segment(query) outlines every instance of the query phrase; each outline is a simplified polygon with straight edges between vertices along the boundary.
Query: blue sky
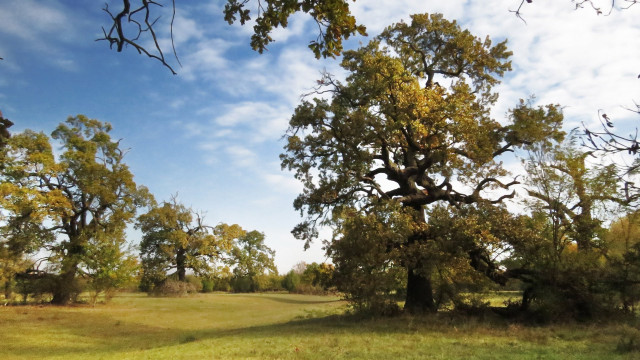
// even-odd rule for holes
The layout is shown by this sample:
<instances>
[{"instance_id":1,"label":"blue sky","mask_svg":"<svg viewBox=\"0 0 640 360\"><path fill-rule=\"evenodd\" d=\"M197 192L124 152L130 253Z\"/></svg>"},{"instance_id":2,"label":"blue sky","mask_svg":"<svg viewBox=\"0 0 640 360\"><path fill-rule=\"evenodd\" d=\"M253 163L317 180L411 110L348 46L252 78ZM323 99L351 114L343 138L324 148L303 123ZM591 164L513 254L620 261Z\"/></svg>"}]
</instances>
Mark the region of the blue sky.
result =
<instances>
[{"instance_id":1,"label":"blue sky","mask_svg":"<svg viewBox=\"0 0 640 360\"><path fill-rule=\"evenodd\" d=\"M277 30L268 52L261 55L249 49L251 27L228 26L222 17L223 0L190 2L179 0L174 32L182 67L170 58L179 75L174 76L156 60L148 59L129 49L117 54L104 42L95 42L109 18L101 9L102 2L61 0L0 1L0 77L0 110L15 123L14 133L28 128L49 133L69 115L82 114L113 124L113 137L122 138L123 146L130 149L126 159L139 184L147 185L160 202L177 193L184 204L205 212L208 223L237 223L246 229L266 232L267 244L276 251L276 263L282 273L289 270L297 261L325 261L320 242L304 253L302 243L293 239L289 232L300 219L291 204L301 187L291 174L281 171L278 155L282 152L284 130L301 95L311 90L323 69L340 76L339 59L317 60L305 45L317 35L310 17L296 14L287 28ZM620 128L633 129L638 118L622 108L640 100L640 48L637 43L640 38L639 6L604 17L588 9L575 11L571 1L535 2L522 8L526 24L508 11L518 7L520 0L448 1L423 0L359 0L352 5L356 17L373 36L392 23L420 12L440 12L450 19L456 19L480 38L488 35L497 41L508 37L514 68L498 89L502 96L493 114L499 119L520 99L535 94L537 103L558 103L564 106L568 129L584 123L595 124L599 108L607 112ZM346 42L351 49L369 39L360 36ZM168 22L170 13L165 13L158 26ZM137 242L140 234L130 232L131 242ZM167 45L167 33L162 33L163 44ZM116 9L119 1L107 1ZM507 164L515 169L516 160Z\"/></svg>"}]
</instances>

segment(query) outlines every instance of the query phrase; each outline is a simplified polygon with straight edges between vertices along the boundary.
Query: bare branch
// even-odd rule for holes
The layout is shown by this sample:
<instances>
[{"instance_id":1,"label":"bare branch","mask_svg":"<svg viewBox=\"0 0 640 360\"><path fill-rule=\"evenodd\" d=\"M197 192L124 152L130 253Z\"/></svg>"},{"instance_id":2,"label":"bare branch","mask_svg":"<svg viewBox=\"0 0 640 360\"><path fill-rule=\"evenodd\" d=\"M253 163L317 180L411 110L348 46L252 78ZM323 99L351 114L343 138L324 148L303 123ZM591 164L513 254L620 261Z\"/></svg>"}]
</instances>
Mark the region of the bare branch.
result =
<instances>
[{"instance_id":1,"label":"bare branch","mask_svg":"<svg viewBox=\"0 0 640 360\"><path fill-rule=\"evenodd\" d=\"M152 0L141 0L140 6L136 8L132 8L130 0L122 0L122 10L115 15L110 10L107 3L103 9L109 16L113 22L108 32L103 26L103 37L95 40L98 41L108 41L111 49L115 44L117 52L121 52L126 45L133 47L139 54L143 54L159 61L175 75L177 73L167 61L158 41L154 26L160 17L151 20L152 4L160 7L164 6ZM155 49L149 51L143 46L139 44L139 40L143 33L149 33ZM172 0L173 11L170 28L170 34L173 52L176 59L181 66L175 47L173 32L173 25L175 17L175 0ZM126 33L124 27L127 23L134 25L135 30L130 34ZM142 21L137 18L138 14L142 15Z\"/></svg>"}]
</instances>

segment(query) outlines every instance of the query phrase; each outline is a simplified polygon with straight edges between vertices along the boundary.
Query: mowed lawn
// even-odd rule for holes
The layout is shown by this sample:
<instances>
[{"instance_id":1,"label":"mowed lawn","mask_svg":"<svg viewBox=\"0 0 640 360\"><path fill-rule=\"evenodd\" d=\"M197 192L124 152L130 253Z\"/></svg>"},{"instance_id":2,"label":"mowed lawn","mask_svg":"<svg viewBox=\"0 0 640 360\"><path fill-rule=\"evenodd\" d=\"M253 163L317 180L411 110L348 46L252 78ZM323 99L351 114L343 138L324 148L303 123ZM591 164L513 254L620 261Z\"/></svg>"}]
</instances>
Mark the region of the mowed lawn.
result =
<instances>
[{"instance_id":1,"label":"mowed lawn","mask_svg":"<svg viewBox=\"0 0 640 360\"><path fill-rule=\"evenodd\" d=\"M636 330L620 325L589 325L581 324L534 327L473 319L454 318L447 314L374 319L344 315L345 303L334 297L279 294L204 294L181 298L155 298L140 294L122 294L106 305L62 307L46 306L0 306L0 359L317 359L619 359L640 359L640 352L622 353L616 350L620 340Z\"/></svg>"}]
</instances>

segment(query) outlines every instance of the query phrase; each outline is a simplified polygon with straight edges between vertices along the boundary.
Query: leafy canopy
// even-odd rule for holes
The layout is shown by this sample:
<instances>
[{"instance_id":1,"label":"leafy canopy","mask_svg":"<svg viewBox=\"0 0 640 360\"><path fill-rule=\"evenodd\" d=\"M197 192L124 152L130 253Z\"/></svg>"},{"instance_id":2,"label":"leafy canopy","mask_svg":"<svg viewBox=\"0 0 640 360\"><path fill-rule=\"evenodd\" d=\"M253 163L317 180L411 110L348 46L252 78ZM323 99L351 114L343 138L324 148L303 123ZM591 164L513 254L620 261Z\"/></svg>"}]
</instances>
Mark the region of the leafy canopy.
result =
<instances>
[{"instance_id":1,"label":"leafy canopy","mask_svg":"<svg viewBox=\"0 0 640 360\"><path fill-rule=\"evenodd\" d=\"M557 106L534 107L523 101L511 111L506 125L492 118L490 111L498 96L492 90L504 73L510 69L509 52L504 41L493 45L490 39L481 40L439 14L412 15L411 23L400 23L390 26L377 38L358 50L344 52L342 67L349 72L345 84L326 73L320 81L317 94L328 94L330 98L317 98L302 101L292 117L286 136L287 144L281 158L283 167L294 171L296 178L303 182L304 190L295 200L294 207L307 217L294 231L296 236L309 242L317 235L317 224L331 222L331 212L346 207L365 207L375 199L391 200L416 209L432 203L467 204L485 200L497 202L514 194L505 192L490 196L489 191L508 189L518 182L504 180L507 173L498 159L501 154L553 137L561 138L562 114Z\"/></svg>"},{"instance_id":2,"label":"leafy canopy","mask_svg":"<svg viewBox=\"0 0 640 360\"><path fill-rule=\"evenodd\" d=\"M120 147L120 142L110 138L111 125L79 115L59 125L52 134L52 138L61 144L61 156L55 157L50 141L46 135L28 130L14 136L9 140L2 177L3 207L8 215L7 229L15 234L12 238L13 242L20 240L25 253L41 250L47 254L46 260L60 274L54 294L54 303L65 303L71 300L74 282L78 273L83 272L91 278L101 271L91 268L98 263L90 261L91 254L101 251L104 245L120 249L124 242L124 229L134 216L138 207L147 205L153 199L145 187L137 186L127 165L123 162L125 153Z\"/></svg>"}]
</instances>

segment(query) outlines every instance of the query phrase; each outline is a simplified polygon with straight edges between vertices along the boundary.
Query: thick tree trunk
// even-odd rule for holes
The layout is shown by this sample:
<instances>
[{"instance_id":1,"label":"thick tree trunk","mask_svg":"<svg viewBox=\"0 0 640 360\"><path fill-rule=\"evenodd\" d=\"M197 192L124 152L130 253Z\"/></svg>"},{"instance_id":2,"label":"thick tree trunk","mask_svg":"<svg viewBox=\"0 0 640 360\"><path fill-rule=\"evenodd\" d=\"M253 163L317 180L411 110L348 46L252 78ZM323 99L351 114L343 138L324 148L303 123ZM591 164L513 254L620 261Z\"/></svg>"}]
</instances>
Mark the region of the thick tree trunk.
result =
<instances>
[{"instance_id":1,"label":"thick tree trunk","mask_svg":"<svg viewBox=\"0 0 640 360\"><path fill-rule=\"evenodd\" d=\"M85 251L85 247L84 242L80 236L73 236L69 235L69 243L67 246L67 253L62 263L61 271L53 285L53 298L51 302L52 304L61 305L66 305L76 300L75 298L79 292L76 282L76 276L81 257Z\"/></svg>"},{"instance_id":2,"label":"thick tree trunk","mask_svg":"<svg viewBox=\"0 0 640 360\"><path fill-rule=\"evenodd\" d=\"M417 313L434 312L437 310L434 302L431 281L432 280L422 274L415 272L419 269L408 268L408 276L406 300L404 307L404 309L410 313Z\"/></svg>"},{"instance_id":3,"label":"thick tree trunk","mask_svg":"<svg viewBox=\"0 0 640 360\"><path fill-rule=\"evenodd\" d=\"M416 259L415 266L411 265L407 267L407 286L406 299L404 309L410 313L416 313L433 312L437 310L434 300L430 274L424 274L422 270L422 259ZM415 221L419 223L426 223L423 206L411 206L415 211ZM409 246L417 242L424 241L424 234L416 233L408 239Z\"/></svg>"},{"instance_id":4,"label":"thick tree trunk","mask_svg":"<svg viewBox=\"0 0 640 360\"><path fill-rule=\"evenodd\" d=\"M54 285L53 294L52 304L61 305L65 305L71 303L74 298L77 294L75 279L77 271L77 264L72 264L58 276Z\"/></svg>"}]
</instances>

